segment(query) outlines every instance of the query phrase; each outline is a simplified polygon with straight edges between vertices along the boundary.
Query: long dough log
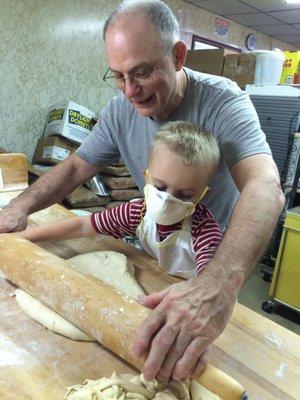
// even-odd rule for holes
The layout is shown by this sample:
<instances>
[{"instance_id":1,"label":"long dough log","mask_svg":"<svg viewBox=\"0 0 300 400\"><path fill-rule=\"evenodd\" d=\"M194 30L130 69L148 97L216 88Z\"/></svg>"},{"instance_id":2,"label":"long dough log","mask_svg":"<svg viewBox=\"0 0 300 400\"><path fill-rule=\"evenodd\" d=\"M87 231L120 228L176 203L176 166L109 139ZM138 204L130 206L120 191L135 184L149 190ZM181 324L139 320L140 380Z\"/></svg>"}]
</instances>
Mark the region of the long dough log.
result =
<instances>
[{"instance_id":1,"label":"long dough log","mask_svg":"<svg viewBox=\"0 0 300 400\"><path fill-rule=\"evenodd\" d=\"M12 234L1 234L0 239L0 268L9 280L29 293L58 313L86 333L93 337L103 345L124 359L140 371L144 363L143 359L135 360L132 355L133 342L139 327L150 311L132 299L111 287L92 277L83 274L76 270L66 261L48 252L37 245ZM231 377L209 364L204 373L196 380L204 386L218 395L224 400L240 400L245 389Z\"/></svg>"}]
</instances>

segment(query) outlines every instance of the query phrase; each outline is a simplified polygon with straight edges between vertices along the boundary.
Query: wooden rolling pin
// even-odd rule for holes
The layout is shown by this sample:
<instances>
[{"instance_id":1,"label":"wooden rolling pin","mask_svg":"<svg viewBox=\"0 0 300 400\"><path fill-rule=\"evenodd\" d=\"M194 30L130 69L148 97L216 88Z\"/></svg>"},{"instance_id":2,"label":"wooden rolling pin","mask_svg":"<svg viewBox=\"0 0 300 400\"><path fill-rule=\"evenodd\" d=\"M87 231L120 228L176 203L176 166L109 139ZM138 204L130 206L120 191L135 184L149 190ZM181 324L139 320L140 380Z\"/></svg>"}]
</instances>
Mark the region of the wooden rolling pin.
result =
<instances>
[{"instance_id":1,"label":"wooden rolling pin","mask_svg":"<svg viewBox=\"0 0 300 400\"><path fill-rule=\"evenodd\" d=\"M0 268L9 280L29 293L72 323L106 347L141 371L145 360L141 359L136 360L132 355L133 342L141 323L151 311L125 295L99 280L75 270L67 261L48 252L37 245L19 237L13 234L0 234ZM240 400L244 394L244 388L231 377L212 366L208 366L204 372L197 380L205 387L218 395L224 400Z\"/></svg>"}]
</instances>

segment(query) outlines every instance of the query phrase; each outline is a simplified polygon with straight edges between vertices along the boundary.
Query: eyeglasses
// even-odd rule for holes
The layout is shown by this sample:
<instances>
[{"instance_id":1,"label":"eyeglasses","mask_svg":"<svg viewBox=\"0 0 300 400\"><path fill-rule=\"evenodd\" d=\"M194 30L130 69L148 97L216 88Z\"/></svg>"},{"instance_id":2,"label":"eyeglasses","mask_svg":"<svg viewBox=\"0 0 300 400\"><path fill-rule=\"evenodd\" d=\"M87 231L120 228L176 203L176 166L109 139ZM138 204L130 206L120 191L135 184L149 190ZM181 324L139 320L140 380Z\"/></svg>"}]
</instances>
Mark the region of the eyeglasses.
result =
<instances>
[{"instance_id":1,"label":"eyeglasses","mask_svg":"<svg viewBox=\"0 0 300 400\"><path fill-rule=\"evenodd\" d=\"M111 87L121 90L125 88L126 81L139 86L144 86L148 84L152 81L154 72L158 67L164 57L168 54L169 50L155 63L154 67L148 68L142 68L128 74L127 78L122 74L118 73L114 73L108 68L104 76L103 75L103 80Z\"/></svg>"}]
</instances>

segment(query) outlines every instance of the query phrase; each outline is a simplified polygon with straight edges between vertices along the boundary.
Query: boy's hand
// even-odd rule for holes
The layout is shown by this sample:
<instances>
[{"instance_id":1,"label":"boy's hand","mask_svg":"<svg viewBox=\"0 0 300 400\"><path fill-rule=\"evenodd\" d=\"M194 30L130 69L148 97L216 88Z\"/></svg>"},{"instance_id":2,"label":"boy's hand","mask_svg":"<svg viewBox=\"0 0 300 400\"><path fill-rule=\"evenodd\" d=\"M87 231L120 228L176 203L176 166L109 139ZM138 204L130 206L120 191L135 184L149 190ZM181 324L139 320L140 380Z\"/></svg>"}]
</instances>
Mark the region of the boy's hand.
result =
<instances>
[{"instance_id":1,"label":"boy's hand","mask_svg":"<svg viewBox=\"0 0 300 400\"><path fill-rule=\"evenodd\" d=\"M143 372L146 379L150 380L156 377L160 380L175 379L184 379L200 375L207 363L207 358L206 354L208 345L218 337L224 329L231 315L236 300L237 290L232 289L230 283L226 279L226 273L221 277L216 277L209 273L209 266L200 276L184 282L177 283L160 292L145 296L140 296L140 303L154 310L142 324L135 342L134 354L137 358L148 353Z\"/></svg>"}]
</instances>

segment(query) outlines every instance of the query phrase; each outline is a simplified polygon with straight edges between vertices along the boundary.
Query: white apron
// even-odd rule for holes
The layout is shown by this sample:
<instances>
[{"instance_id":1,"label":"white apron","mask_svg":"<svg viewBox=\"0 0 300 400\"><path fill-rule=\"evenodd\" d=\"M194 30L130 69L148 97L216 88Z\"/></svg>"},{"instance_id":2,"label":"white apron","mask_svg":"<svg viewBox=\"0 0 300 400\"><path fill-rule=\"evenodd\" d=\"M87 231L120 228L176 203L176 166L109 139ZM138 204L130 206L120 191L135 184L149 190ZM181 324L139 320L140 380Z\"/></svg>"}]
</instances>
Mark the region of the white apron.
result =
<instances>
[{"instance_id":1,"label":"white apron","mask_svg":"<svg viewBox=\"0 0 300 400\"><path fill-rule=\"evenodd\" d=\"M156 223L148 216L146 212L136 230L136 235L141 243L145 251L157 259L160 265L168 274L178 276L182 278L188 279L197 275L196 270L196 256L193 246L191 233L192 221L192 216L185 219L180 230L175 231L161 242L159 240Z\"/></svg>"}]
</instances>

